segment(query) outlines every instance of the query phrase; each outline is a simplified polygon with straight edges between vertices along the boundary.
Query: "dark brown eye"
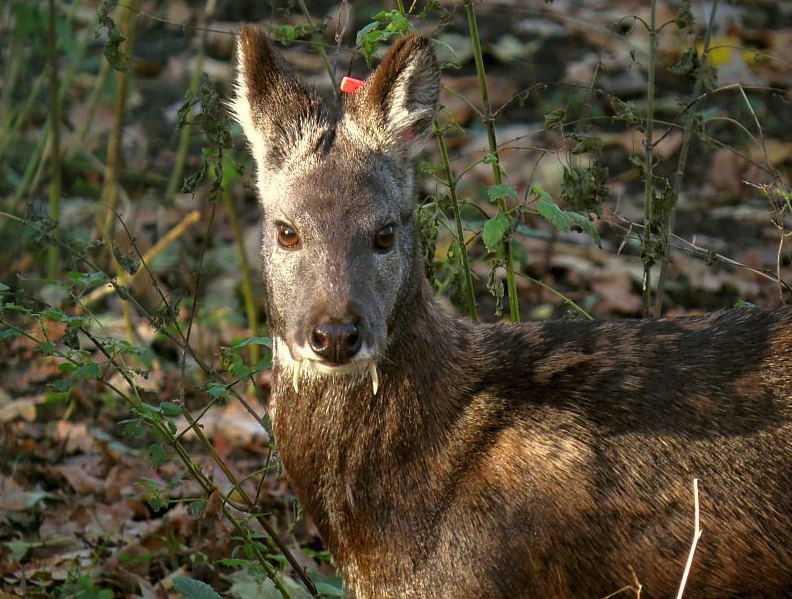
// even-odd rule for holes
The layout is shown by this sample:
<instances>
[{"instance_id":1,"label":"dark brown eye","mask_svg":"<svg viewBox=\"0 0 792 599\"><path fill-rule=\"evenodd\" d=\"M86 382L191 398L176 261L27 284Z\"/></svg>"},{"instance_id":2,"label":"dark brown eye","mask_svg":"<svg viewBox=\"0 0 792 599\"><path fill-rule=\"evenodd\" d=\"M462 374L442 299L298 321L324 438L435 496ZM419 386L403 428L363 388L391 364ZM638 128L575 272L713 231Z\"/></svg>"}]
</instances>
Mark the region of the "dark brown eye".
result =
<instances>
[{"instance_id":1,"label":"dark brown eye","mask_svg":"<svg viewBox=\"0 0 792 599\"><path fill-rule=\"evenodd\" d=\"M289 249L295 249L299 247L300 243L300 238L295 229L291 226L285 223L277 223L277 240L280 246Z\"/></svg>"},{"instance_id":2,"label":"dark brown eye","mask_svg":"<svg viewBox=\"0 0 792 599\"><path fill-rule=\"evenodd\" d=\"M380 229L375 235L374 240L374 248L382 252L389 250L393 246L395 239L395 225L389 224Z\"/></svg>"}]
</instances>

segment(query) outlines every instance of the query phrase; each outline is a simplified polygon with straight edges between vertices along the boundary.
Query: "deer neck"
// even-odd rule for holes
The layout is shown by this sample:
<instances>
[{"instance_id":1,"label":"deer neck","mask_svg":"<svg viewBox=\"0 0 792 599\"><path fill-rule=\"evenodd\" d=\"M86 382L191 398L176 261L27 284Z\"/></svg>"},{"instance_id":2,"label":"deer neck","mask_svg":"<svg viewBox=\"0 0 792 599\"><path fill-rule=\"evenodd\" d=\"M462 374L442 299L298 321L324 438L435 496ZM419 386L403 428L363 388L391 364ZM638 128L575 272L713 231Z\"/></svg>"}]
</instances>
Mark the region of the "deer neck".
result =
<instances>
[{"instance_id":1,"label":"deer neck","mask_svg":"<svg viewBox=\"0 0 792 599\"><path fill-rule=\"evenodd\" d=\"M319 527L320 533L337 560L342 563L346 554L371 555L372 548L349 547L351 543L379 543L393 535L393 523L428 517L444 488L443 479L451 475L453 464L449 442L451 432L464 407L457 391L465 388L465 357L469 352L464 334L470 323L450 319L435 301L429 284L423 279L410 303L397 314L392 325L393 333L387 354L379 361L380 382L375 396L369 375L307 378L294 390L292 365L276 356L273 375L273 395L275 402L274 428L281 457L295 492ZM409 493L393 493L393 488L410 486ZM415 521L413 526L429 525Z\"/></svg>"}]
</instances>

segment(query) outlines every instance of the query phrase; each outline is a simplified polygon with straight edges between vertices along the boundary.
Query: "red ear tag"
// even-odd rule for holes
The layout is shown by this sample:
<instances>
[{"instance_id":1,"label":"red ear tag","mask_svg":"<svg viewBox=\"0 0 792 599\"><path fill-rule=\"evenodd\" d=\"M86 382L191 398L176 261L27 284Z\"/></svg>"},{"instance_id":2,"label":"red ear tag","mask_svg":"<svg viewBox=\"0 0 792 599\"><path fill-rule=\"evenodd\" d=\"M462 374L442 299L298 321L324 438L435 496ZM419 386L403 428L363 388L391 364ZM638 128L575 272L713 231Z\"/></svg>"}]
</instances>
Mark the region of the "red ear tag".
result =
<instances>
[{"instance_id":1,"label":"red ear tag","mask_svg":"<svg viewBox=\"0 0 792 599\"><path fill-rule=\"evenodd\" d=\"M347 93L355 93L358 89L364 85L365 81L345 76L342 80L340 87L340 91Z\"/></svg>"}]
</instances>

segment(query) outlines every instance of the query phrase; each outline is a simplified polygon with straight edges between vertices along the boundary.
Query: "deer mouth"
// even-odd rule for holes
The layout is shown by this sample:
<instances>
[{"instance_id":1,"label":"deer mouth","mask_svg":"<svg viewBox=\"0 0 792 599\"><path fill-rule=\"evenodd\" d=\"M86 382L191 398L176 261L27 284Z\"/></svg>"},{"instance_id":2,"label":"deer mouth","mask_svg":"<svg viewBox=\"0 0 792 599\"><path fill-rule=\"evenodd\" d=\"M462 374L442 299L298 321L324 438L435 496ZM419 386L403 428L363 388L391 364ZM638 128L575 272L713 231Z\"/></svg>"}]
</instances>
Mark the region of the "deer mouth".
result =
<instances>
[{"instance_id":1,"label":"deer mouth","mask_svg":"<svg viewBox=\"0 0 792 599\"><path fill-rule=\"evenodd\" d=\"M379 372L377 368L377 358L375 354L364 347L352 360L342 363L337 363L322 359L314 354L310 349L297 347L293 351L291 346L282 339L277 339L274 348L280 363L292 370L292 384L295 392L299 393L300 383L303 377L309 376L351 377L368 375L371 379L372 389L375 396L379 389Z\"/></svg>"}]
</instances>

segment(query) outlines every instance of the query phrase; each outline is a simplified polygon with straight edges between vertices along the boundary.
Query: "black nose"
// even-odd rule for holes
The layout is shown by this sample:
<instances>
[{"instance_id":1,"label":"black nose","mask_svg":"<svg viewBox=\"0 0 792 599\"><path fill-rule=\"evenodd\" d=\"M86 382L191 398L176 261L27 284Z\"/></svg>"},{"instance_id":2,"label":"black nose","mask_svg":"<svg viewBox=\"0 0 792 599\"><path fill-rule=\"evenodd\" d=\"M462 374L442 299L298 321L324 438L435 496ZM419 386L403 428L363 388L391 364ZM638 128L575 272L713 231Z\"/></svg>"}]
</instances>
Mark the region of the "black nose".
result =
<instances>
[{"instance_id":1,"label":"black nose","mask_svg":"<svg viewBox=\"0 0 792 599\"><path fill-rule=\"evenodd\" d=\"M313 351L324 360L336 364L342 364L348 362L360 349L362 342L357 325L349 323L320 323L314 329L310 338L310 345Z\"/></svg>"}]
</instances>

